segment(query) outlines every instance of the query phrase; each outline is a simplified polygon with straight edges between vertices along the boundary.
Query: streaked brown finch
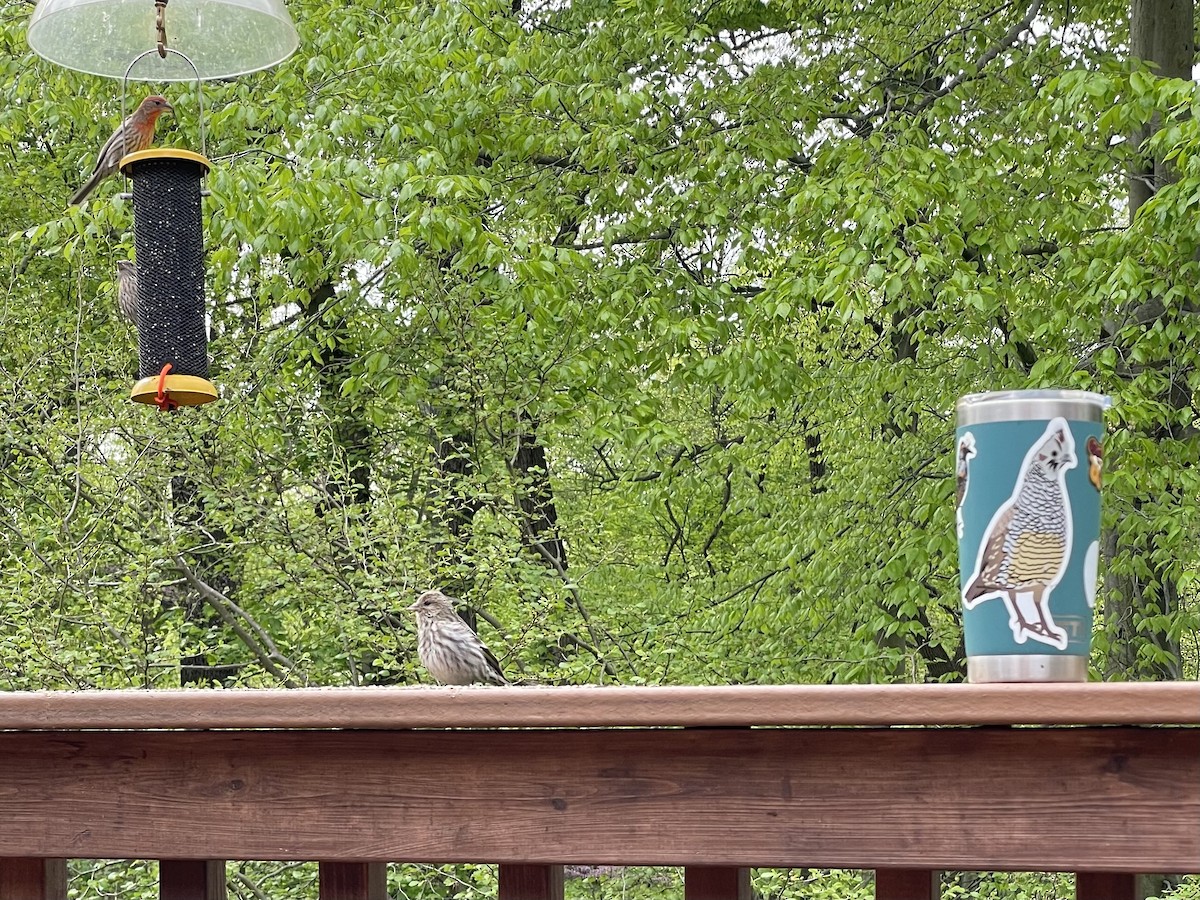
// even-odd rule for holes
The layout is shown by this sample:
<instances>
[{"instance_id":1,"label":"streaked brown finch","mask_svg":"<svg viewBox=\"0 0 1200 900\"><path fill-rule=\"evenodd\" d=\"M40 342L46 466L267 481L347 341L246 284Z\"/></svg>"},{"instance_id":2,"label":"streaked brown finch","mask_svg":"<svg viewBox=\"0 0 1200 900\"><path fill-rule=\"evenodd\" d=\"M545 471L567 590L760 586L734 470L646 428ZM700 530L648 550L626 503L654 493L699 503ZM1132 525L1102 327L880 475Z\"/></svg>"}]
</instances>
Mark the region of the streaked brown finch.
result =
<instances>
[{"instance_id":1,"label":"streaked brown finch","mask_svg":"<svg viewBox=\"0 0 1200 900\"><path fill-rule=\"evenodd\" d=\"M417 615L418 654L422 664L434 679L443 685L464 685L478 683L505 685L510 684L502 673L496 658L470 627L455 612L451 599L438 590L430 590L423 593L408 609Z\"/></svg>"}]
</instances>

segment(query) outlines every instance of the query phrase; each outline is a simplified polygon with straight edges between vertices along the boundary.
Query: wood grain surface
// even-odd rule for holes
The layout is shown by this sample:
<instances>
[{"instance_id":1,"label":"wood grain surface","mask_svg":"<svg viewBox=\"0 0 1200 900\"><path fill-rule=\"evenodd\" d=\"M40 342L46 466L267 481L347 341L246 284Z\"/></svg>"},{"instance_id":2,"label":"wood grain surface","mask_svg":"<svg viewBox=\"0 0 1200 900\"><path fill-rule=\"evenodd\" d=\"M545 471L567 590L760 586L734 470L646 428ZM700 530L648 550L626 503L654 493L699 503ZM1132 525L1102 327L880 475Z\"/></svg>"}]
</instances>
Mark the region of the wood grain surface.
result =
<instances>
[{"instance_id":1,"label":"wood grain surface","mask_svg":"<svg viewBox=\"0 0 1200 900\"><path fill-rule=\"evenodd\" d=\"M690 729L563 731L436 731L57 732L0 734L0 856L543 863L1123 871L1200 872L1200 729L1119 727L1058 729Z\"/></svg>"},{"instance_id":2,"label":"wood grain surface","mask_svg":"<svg viewBox=\"0 0 1200 900\"><path fill-rule=\"evenodd\" d=\"M938 725L1047 724L1053 725L1200 724L1200 681L1167 683L733 686L695 687L473 687L351 688L243 691L111 691L0 693L0 729L211 729L258 728L334 729L457 728L847 725Z\"/></svg>"}]
</instances>

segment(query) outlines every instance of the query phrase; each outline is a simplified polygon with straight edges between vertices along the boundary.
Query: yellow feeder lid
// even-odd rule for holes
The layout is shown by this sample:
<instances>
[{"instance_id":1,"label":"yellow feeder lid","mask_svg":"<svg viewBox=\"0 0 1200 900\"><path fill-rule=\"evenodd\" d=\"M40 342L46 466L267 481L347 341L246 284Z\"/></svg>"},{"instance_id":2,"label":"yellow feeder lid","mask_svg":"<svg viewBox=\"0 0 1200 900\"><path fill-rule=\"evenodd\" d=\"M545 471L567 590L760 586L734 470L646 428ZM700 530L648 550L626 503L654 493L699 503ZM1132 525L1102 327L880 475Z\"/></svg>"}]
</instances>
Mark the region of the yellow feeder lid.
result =
<instances>
[{"instance_id":1,"label":"yellow feeder lid","mask_svg":"<svg viewBox=\"0 0 1200 900\"><path fill-rule=\"evenodd\" d=\"M128 167L140 161L152 159L172 159L190 161L202 165L206 174L211 168L211 162L202 155L186 150L174 148L159 148L140 151L128 154L121 159L119 165L120 169L123 174L129 175Z\"/></svg>"},{"instance_id":2,"label":"yellow feeder lid","mask_svg":"<svg viewBox=\"0 0 1200 900\"><path fill-rule=\"evenodd\" d=\"M218 400L218 395L215 387L209 380L196 376L169 374L165 376L156 375L143 378L136 382L131 391L131 399L136 402L160 406L159 396L160 382L165 397L175 406L195 406Z\"/></svg>"}]
</instances>

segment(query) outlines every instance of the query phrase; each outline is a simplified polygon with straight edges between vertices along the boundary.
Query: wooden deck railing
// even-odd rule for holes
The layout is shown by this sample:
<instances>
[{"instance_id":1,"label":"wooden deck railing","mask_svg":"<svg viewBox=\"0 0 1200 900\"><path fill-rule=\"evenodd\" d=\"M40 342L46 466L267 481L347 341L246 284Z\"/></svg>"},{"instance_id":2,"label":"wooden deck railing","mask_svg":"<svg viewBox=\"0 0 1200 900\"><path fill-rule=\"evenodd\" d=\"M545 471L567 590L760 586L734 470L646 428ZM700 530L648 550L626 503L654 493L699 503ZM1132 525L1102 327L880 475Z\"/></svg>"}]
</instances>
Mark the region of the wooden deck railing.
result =
<instances>
[{"instance_id":1,"label":"wooden deck railing","mask_svg":"<svg viewBox=\"0 0 1200 900\"><path fill-rule=\"evenodd\" d=\"M319 860L321 897L336 900L382 899L386 862L498 862L503 900L548 900L562 896L562 864L684 865L686 900L747 898L750 866L874 868L877 898L935 898L937 870L1076 871L1078 898L1130 898L1136 872L1200 873L1200 727L1200 682L1170 684L831 686L812 687L347 689L280 691L107 692L0 694L0 900L64 899L66 858L159 858L162 898L222 897L225 860Z\"/></svg>"}]
</instances>

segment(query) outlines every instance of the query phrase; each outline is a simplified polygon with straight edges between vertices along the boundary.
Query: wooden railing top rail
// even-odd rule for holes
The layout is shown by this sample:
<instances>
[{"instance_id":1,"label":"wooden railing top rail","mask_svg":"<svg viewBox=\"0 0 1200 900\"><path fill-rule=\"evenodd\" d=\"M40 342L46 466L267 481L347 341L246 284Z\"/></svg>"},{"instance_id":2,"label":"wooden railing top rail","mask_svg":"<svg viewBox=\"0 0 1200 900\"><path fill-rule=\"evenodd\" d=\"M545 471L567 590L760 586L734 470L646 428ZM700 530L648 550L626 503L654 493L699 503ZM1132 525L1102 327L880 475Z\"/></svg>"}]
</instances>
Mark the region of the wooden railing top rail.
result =
<instances>
[{"instance_id":1,"label":"wooden railing top rail","mask_svg":"<svg viewBox=\"0 0 1200 900\"><path fill-rule=\"evenodd\" d=\"M1200 725L1200 682L1165 683L735 686L687 687L341 688L290 690L247 690L23 692L0 693L0 730L321 729L782 726L1159 725Z\"/></svg>"},{"instance_id":2,"label":"wooden railing top rail","mask_svg":"<svg viewBox=\"0 0 1200 900\"><path fill-rule=\"evenodd\" d=\"M784 686L618 688L550 687L42 693L0 693L0 858L296 859L328 863L485 861L511 865L575 862L622 865L793 866L901 869L1017 869L1099 872L1200 872L1200 682L1151 684ZM1081 725L1085 727L998 728L881 726L965 726L998 724Z\"/></svg>"}]
</instances>

